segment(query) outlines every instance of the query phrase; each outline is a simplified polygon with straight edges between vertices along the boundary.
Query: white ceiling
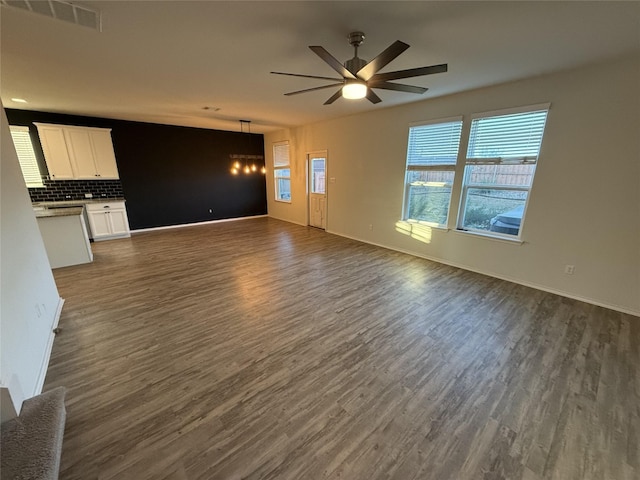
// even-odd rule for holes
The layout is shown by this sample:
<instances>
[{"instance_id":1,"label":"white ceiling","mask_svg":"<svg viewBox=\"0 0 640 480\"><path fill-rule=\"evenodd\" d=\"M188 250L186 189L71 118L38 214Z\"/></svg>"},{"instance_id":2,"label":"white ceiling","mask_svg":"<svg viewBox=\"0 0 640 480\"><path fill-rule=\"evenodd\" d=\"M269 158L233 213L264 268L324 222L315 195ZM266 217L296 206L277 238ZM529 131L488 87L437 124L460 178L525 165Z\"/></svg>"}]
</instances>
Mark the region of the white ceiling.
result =
<instances>
[{"instance_id":1,"label":"white ceiling","mask_svg":"<svg viewBox=\"0 0 640 480\"><path fill-rule=\"evenodd\" d=\"M128 1L79 1L74 3L102 11L102 32L6 6L1 6L0 96L5 107L239 131L239 119L252 120L252 133L274 130L430 98L592 63L640 50L640 2L538 2L376 1L372 2L282 1ZM342 62L354 55L346 37L353 30L365 31L366 39L358 54L369 61L397 39L412 46L385 68L383 72L448 62L450 72L401 81L430 88L424 95L377 90L383 101L375 106L366 100L350 101L341 98L328 107L322 104L335 90L329 89L285 98L285 92L322 85L318 80L270 75L270 70L334 77L335 72L306 47L320 44ZM10 100L17 96L29 102L21 105Z\"/></svg>"}]
</instances>

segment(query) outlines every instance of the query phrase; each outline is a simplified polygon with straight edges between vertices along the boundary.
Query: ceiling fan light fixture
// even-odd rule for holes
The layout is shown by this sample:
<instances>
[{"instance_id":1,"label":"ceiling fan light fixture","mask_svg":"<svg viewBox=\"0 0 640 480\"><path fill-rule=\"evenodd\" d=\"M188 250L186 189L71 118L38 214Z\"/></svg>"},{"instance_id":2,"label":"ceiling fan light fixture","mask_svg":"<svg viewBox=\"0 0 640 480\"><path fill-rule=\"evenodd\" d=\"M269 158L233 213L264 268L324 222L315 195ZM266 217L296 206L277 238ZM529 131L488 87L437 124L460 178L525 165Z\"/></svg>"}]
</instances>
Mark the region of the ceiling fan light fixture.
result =
<instances>
[{"instance_id":1,"label":"ceiling fan light fixture","mask_svg":"<svg viewBox=\"0 0 640 480\"><path fill-rule=\"evenodd\" d=\"M342 88L342 94L343 98L348 99L361 99L367 96L367 85L363 82L355 82L349 82L345 84Z\"/></svg>"}]
</instances>

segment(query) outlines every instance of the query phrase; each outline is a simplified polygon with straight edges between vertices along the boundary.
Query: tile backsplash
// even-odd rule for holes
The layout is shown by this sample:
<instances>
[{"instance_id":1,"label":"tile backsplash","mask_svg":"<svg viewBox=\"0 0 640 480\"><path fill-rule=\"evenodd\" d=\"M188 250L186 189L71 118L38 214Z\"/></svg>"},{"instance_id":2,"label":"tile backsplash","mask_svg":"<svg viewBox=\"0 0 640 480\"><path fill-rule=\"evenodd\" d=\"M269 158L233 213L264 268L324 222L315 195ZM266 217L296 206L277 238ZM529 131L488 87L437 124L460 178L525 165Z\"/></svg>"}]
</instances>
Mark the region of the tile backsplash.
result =
<instances>
[{"instance_id":1,"label":"tile backsplash","mask_svg":"<svg viewBox=\"0 0 640 480\"><path fill-rule=\"evenodd\" d=\"M120 180L43 180L45 188L29 188L29 194L32 202L53 201L76 200L85 199L85 194L91 193L94 198L121 198L124 196Z\"/></svg>"}]
</instances>

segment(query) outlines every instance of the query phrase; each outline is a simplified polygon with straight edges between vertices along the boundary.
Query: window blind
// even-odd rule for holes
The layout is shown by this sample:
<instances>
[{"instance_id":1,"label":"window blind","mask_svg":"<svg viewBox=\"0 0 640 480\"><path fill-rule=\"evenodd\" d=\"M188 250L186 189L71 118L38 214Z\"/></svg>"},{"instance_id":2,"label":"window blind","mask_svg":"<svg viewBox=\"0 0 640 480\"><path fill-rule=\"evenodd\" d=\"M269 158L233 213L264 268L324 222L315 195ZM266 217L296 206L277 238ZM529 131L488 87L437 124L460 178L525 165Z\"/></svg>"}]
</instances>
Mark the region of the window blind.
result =
<instances>
[{"instance_id":1,"label":"window blind","mask_svg":"<svg viewBox=\"0 0 640 480\"><path fill-rule=\"evenodd\" d=\"M474 119L472 123L467 154L467 163L500 163L504 161L511 163L515 161L522 163L535 163L538 157L548 111L542 110Z\"/></svg>"},{"instance_id":2,"label":"window blind","mask_svg":"<svg viewBox=\"0 0 640 480\"><path fill-rule=\"evenodd\" d=\"M274 143L273 147L274 161L274 167L285 167L289 166L290 161L289 156L289 141Z\"/></svg>"},{"instance_id":3,"label":"window blind","mask_svg":"<svg viewBox=\"0 0 640 480\"><path fill-rule=\"evenodd\" d=\"M459 146L462 126L462 121L454 121L450 122L415 126L410 127L409 134L407 161L407 166L451 165L455 165L457 160Z\"/></svg>"},{"instance_id":4,"label":"window blind","mask_svg":"<svg viewBox=\"0 0 640 480\"><path fill-rule=\"evenodd\" d=\"M29 128L21 126L10 126L10 130L14 145L16 150L20 165L27 187L43 187L42 179L29 133Z\"/></svg>"}]
</instances>

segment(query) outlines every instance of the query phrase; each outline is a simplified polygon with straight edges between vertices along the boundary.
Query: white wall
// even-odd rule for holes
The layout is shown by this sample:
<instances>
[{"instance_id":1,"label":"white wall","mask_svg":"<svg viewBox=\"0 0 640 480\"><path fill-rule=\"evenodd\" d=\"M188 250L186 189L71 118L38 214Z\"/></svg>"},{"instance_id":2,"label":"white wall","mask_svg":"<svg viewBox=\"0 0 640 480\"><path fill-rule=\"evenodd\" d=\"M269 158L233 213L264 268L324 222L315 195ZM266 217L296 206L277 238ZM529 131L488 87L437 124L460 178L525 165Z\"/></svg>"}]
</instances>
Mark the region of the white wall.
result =
<instances>
[{"instance_id":1,"label":"white wall","mask_svg":"<svg viewBox=\"0 0 640 480\"><path fill-rule=\"evenodd\" d=\"M640 315L640 88L640 62L637 54L607 63L386 109L268 134L264 137L267 165L271 165L271 143L288 138L295 147L292 151L294 184L292 205L277 204L273 199L273 190L268 191L269 215L297 223L307 224L305 152L328 149L328 176L337 179L328 185L328 218L327 231L476 271L620 310ZM522 233L524 243L520 245L450 230L421 231L422 240L417 240L396 231L396 222L401 219L408 126L411 122L463 115L465 122L461 151L465 147L470 115L474 113L551 102L539 164ZM564 264L575 265L575 275L564 275Z\"/></svg>"},{"instance_id":2,"label":"white wall","mask_svg":"<svg viewBox=\"0 0 640 480\"><path fill-rule=\"evenodd\" d=\"M10 135L6 116L2 107L1 125L0 190L0 212L1 216L0 233L0 385L8 388L16 410L18 413L23 400L41 393L53 339L52 329L56 326L62 302L58 293L35 217Z\"/></svg>"}]
</instances>

